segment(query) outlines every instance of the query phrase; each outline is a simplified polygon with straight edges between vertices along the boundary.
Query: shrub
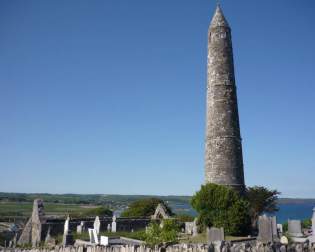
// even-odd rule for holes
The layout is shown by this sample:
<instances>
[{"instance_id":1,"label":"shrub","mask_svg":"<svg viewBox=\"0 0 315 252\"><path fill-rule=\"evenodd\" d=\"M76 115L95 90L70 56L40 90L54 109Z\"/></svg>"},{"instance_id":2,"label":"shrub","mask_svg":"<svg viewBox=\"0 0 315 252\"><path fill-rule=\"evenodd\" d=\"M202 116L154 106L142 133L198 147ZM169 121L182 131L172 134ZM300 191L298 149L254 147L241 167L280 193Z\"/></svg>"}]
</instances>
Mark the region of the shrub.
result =
<instances>
[{"instance_id":1,"label":"shrub","mask_svg":"<svg viewBox=\"0 0 315 252\"><path fill-rule=\"evenodd\" d=\"M301 225L302 223L302 228L311 228L312 224L312 220L310 219L304 219L303 221L302 219Z\"/></svg>"},{"instance_id":2,"label":"shrub","mask_svg":"<svg viewBox=\"0 0 315 252\"><path fill-rule=\"evenodd\" d=\"M95 208L91 208L90 210L83 212L79 213L75 213L71 214L71 217L78 218L91 217L100 216L98 217L108 216L112 216L113 214L113 212L109 209L106 207L99 207Z\"/></svg>"},{"instance_id":3,"label":"shrub","mask_svg":"<svg viewBox=\"0 0 315 252\"><path fill-rule=\"evenodd\" d=\"M202 185L200 190L192 197L191 203L193 207L199 214L198 219L198 224L203 231L207 227L224 227L225 234L234 235L241 235L248 234L250 227L250 217L248 213L249 203L241 197L238 193L231 189L225 186L214 184L208 183L210 184Z\"/></svg>"},{"instance_id":4,"label":"shrub","mask_svg":"<svg viewBox=\"0 0 315 252\"><path fill-rule=\"evenodd\" d=\"M179 227L175 219L164 219L162 225L160 225L155 222L151 223L148 227L147 230L145 237L145 241L147 245L152 246L158 245L164 243L164 244L169 243L173 243L177 242L178 238Z\"/></svg>"}]
</instances>

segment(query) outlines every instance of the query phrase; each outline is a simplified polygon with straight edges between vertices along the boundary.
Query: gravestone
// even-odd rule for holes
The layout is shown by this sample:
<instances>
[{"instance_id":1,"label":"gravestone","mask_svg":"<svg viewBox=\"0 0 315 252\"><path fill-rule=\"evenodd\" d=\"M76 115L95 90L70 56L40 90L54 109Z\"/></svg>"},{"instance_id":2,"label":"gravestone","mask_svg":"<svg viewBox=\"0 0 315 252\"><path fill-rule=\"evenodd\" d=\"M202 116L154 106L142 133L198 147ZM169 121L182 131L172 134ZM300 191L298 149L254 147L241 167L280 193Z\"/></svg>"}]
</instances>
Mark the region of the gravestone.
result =
<instances>
[{"instance_id":1,"label":"gravestone","mask_svg":"<svg viewBox=\"0 0 315 252\"><path fill-rule=\"evenodd\" d=\"M82 232L82 226L80 225L78 225L76 230L77 232L77 234L81 234Z\"/></svg>"},{"instance_id":2,"label":"gravestone","mask_svg":"<svg viewBox=\"0 0 315 252\"><path fill-rule=\"evenodd\" d=\"M117 227L116 218L115 214L112 219L111 230L112 233L116 233Z\"/></svg>"},{"instance_id":3,"label":"gravestone","mask_svg":"<svg viewBox=\"0 0 315 252\"><path fill-rule=\"evenodd\" d=\"M264 243L268 243L273 241L273 222L271 218L265 215L261 216L259 216L258 221L258 227L259 233L257 239L258 240Z\"/></svg>"},{"instance_id":4,"label":"gravestone","mask_svg":"<svg viewBox=\"0 0 315 252\"><path fill-rule=\"evenodd\" d=\"M100 245L104 246L108 246L109 244L109 238L106 236L101 236L100 239Z\"/></svg>"},{"instance_id":5,"label":"gravestone","mask_svg":"<svg viewBox=\"0 0 315 252\"><path fill-rule=\"evenodd\" d=\"M303 237L301 225L301 221L299 220L288 220L288 234L293 237Z\"/></svg>"},{"instance_id":6,"label":"gravestone","mask_svg":"<svg viewBox=\"0 0 315 252\"><path fill-rule=\"evenodd\" d=\"M192 234L192 236L197 236L198 234L198 232L197 219L196 217L193 223Z\"/></svg>"},{"instance_id":7,"label":"gravestone","mask_svg":"<svg viewBox=\"0 0 315 252\"><path fill-rule=\"evenodd\" d=\"M315 207L313 208L312 223L312 234L309 238L309 240L311 244L315 243Z\"/></svg>"},{"instance_id":8,"label":"gravestone","mask_svg":"<svg viewBox=\"0 0 315 252\"><path fill-rule=\"evenodd\" d=\"M99 216L96 216L94 223L94 228L96 231L97 235L99 235L100 231L101 222L100 221Z\"/></svg>"},{"instance_id":9,"label":"gravestone","mask_svg":"<svg viewBox=\"0 0 315 252\"><path fill-rule=\"evenodd\" d=\"M64 231L62 245L64 246L73 245L74 241L72 234L70 232L69 227L70 217L68 216L65 222L64 227Z\"/></svg>"},{"instance_id":10,"label":"gravestone","mask_svg":"<svg viewBox=\"0 0 315 252\"><path fill-rule=\"evenodd\" d=\"M107 232L110 232L111 230L111 225L109 223L107 226Z\"/></svg>"},{"instance_id":11,"label":"gravestone","mask_svg":"<svg viewBox=\"0 0 315 252\"><path fill-rule=\"evenodd\" d=\"M68 234L69 232L69 226L70 218L69 215L65 221L64 226L64 235Z\"/></svg>"},{"instance_id":12,"label":"gravestone","mask_svg":"<svg viewBox=\"0 0 315 252\"><path fill-rule=\"evenodd\" d=\"M312 223L312 234L314 238L315 236L315 207L313 208Z\"/></svg>"},{"instance_id":13,"label":"gravestone","mask_svg":"<svg viewBox=\"0 0 315 252\"><path fill-rule=\"evenodd\" d=\"M77 233L80 234L84 232L85 232L85 222L83 221L81 221L80 225L77 226Z\"/></svg>"},{"instance_id":14,"label":"gravestone","mask_svg":"<svg viewBox=\"0 0 315 252\"><path fill-rule=\"evenodd\" d=\"M208 243L210 243L218 241L224 241L224 230L223 228L219 228L211 227L212 228L207 228L207 239Z\"/></svg>"},{"instance_id":15,"label":"gravestone","mask_svg":"<svg viewBox=\"0 0 315 252\"><path fill-rule=\"evenodd\" d=\"M194 222L185 222L185 232L184 230L185 234L187 234L192 235L193 233Z\"/></svg>"},{"instance_id":16,"label":"gravestone","mask_svg":"<svg viewBox=\"0 0 315 252\"><path fill-rule=\"evenodd\" d=\"M88 230L90 241L90 243L95 244L99 244L98 236L95 229L93 229L89 228Z\"/></svg>"},{"instance_id":17,"label":"gravestone","mask_svg":"<svg viewBox=\"0 0 315 252\"><path fill-rule=\"evenodd\" d=\"M283 234L283 225L281 224L277 224L277 227L278 233Z\"/></svg>"},{"instance_id":18,"label":"gravestone","mask_svg":"<svg viewBox=\"0 0 315 252\"><path fill-rule=\"evenodd\" d=\"M276 216L271 216L273 217L269 217L271 221L272 229L273 240L274 239L279 238L278 234L277 223Z\"/></svg>"}]
</instances>

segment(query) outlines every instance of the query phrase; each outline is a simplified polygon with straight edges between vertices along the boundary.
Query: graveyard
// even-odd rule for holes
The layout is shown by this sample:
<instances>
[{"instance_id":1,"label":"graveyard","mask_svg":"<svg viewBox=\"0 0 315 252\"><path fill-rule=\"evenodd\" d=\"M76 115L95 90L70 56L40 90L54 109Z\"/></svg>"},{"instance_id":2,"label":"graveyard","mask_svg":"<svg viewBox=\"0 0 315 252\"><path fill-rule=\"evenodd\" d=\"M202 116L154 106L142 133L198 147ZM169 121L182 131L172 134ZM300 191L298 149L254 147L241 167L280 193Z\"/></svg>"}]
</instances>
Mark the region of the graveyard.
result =
<instances>
[{"instance_id":1,"label":"graveyard","mask_svg":"<svg viewBox=\"0 0 315 252\"><path fill-rule=\"evenodd\" d=\"M218 1L208 27L206 64L207 68L206 88L204 92L206 99L205 134L204 145L204 181L192 196L107 195L97 194L84 195L74 194L38 194L0 193L0 252L315 252L315 201L304 199L313 205L307 214L311 219L299 219L289 215L286 223L277 219L280 201L288 201L288 199L279 199L280 192L275 189L245 183L244 160L238 104L235 66L231 27ZM70 176L61 175L67 178L67 182L78 184L83 188L88 188L95 183L93 179L88 179L88 175L102 176L85 167L81 181L71 180L72 172ZM130 177L126 186L120 179L126 176L123 171L114 181L117 191L122 186L129 187L134 181ZM159 184L162 191L164 184L164 179L170 175L159 170L154 174L150 175L152 180L157 180L157 172L162 174ZM172 178L175 187L175 180L181 180L181 172ZM122 148L117 159L124 159L122 152L129 150ZM109 183L108 178L104 176L101 187ZM269 178L273 177L273 173L263 180L267 184ZM187 178L182 181L186 187ZM148 184L143 190L149 190ZM127 128L128 123L122 125Z\"/></svg>"},{"instance_id":2,"label":"graveyard","mask_svg":"<svg viewBox=\"0 0 315 252\"><path fill-rule=\"evenodd\" d=\"M248 236L238 237L226 235L223 228L218 228L212 227L201 233L198 229L196 218L193 222L181 222L173 215L169 211L163 204L158 204L153 215L145 218L131 218L111 216L96 216L92 218L53 218L45 216L45 206L42 200L38 199L34 201L32 213L26 224L23 228L19 237L14 236L4 251L32 248L45 249L56 249L64 251L69 247L76 250L86 248L93 251L93 248L97 248L101 251L107 251L106 248L119 249L118 251L123 248L127 251L150 250L154 248L160 250L161 247L156 247L156 242L152 248L146 240L146 234L151 233L152 223L156 223L157 227L170 224L173 219L178 225L178 229L176 232L176 241L163 243L162 247L169 251L173 251L179 249L198 249L198 251L209 250L210 246L214 246L215 251L222 251L231 250L238 251L243 248L252 249L256 251L262 251L268 249L278 249L282 251L292 250L297 251L302 248L303 251L314 243L315 215L315 207L314 209L311 228L303 229L300 220L288 220L288 229L285 231L282 224L277 223L276 216L271 217L266 215L260 216L258 220L258 232L257 236Z\"/></svg>"}]
</instances>

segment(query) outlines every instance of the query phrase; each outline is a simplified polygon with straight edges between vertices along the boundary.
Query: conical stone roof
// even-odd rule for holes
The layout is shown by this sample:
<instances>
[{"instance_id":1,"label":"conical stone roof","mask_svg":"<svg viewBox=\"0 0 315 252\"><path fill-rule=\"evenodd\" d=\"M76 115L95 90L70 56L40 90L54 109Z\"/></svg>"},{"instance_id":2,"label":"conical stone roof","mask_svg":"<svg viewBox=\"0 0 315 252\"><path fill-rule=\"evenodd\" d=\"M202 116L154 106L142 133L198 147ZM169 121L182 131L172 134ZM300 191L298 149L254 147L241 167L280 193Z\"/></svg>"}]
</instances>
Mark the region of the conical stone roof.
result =
<instances>
[{"instance_id":1,"label":"conical stone roof","mask_svg":"<svg viewBox=\"0 0 315 252\"><path fill-rule=\"evenodd\" d=\"M212 19L210 26L210 28L221 27L229 27L229 25L219 5L217 5L217 9L216 7L215 13Z\"/></svg>"}]
</instances>

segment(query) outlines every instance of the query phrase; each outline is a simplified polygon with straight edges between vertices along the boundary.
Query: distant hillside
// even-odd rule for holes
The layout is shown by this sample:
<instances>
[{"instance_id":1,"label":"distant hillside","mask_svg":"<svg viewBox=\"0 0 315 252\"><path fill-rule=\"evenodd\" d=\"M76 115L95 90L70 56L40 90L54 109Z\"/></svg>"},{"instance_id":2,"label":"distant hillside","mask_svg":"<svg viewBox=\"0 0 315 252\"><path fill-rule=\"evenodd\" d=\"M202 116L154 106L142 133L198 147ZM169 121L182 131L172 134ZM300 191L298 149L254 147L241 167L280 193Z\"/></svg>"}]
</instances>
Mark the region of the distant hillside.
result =
<instances>
[{"instance_id":1,"label":"distant hillside","mask_svg":"<svg viewBox=\"0 0 315 252\"><path fill-rule=\"evenodd\" d=\"M40 198L44 200L44 202L51 203L74 204L102 205L121 204L128 204L131 202L141 198L157 197L165 201L172 202L182 203L186 204L189 203L191 196L174 196L134 195L95 194L56 194L38 193L34 194L24 193L8 193L0 192L0 201L13 202L32 202L35 198ZM279 204L315 204L315 199L286 198L279 198Z\"/></svg>"},{"instance_id":2,"label":"distant hillside","mask_svg":"<svg viewBox=\"0 0 315 252\"><path fill-rule=\"evenodd\" d=\"M315 206L315 199L311 199L295 198L280 198L278 201L279 204L310 204Z\"/></svg>"},{"instance_id":3,"label":"distant hillside","mask_svg":"<svg viewBox=\"0 0 315 252\"><path fill-rule=\"evenodd\" d=\"M169 196L135 195L105 195L97 194L93 195L75 194L36 194L14 193L0 193L0 217L11 216L29 216L31 212L33 200L37 198L43 199L45 203L45 210L48 214L59 215L64 215L73 212L82 212L86 208L95 207L99 205L102 205L116 211L117 214L127 208L127 207L131 202L141 198L157 197L167 202L174 212L178 214L188 214L194 216L197 214L192 208L189 202L190 202L191 196ZM315 199L280 198L278 203L279 205L280 211L276 213L277 219L280 224L290 219L306 219L311 217L313 208L315 205Z\"/></svg>"},{"instance_id":4,"label":"distant hillside","mask_svg":"<svg viewBox=\"0 0 315 252\"><path fill-rule=\"evenodd\" d=\"M132 195L117 195L95 194L56 194L38 193L34 194L28 193L8 193L0 192L0 201L21 202L32 202L35 198L40 198L44 200L44 202L56 203L71 204L109 204L115 202L128 203L136 200L142 198L157 197L166 201L188 202L190 200L190 196L166 196Z\"/></svg>"}]
</instances>

